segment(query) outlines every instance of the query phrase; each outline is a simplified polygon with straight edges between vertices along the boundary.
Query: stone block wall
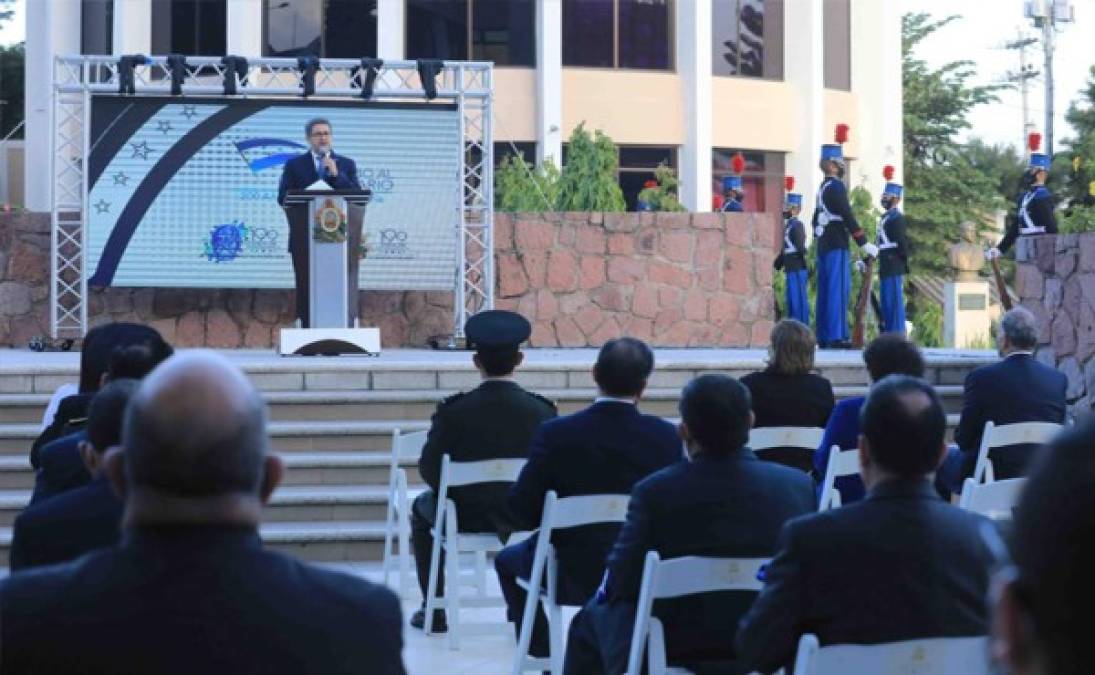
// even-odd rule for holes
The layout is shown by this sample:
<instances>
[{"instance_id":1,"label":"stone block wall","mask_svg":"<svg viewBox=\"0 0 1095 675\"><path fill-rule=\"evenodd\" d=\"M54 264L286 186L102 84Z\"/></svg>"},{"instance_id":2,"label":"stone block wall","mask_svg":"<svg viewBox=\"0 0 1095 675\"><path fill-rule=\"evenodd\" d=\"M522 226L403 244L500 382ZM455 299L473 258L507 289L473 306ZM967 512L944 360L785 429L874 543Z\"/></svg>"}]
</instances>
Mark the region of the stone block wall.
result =
<instances>
[{"instance_id":1,"label":"stone block wall","mask_svg":"<svg viewBox=\"0 0 1095 675\"><path fill-rule=\"evenodd\" d=\"M776 217L768 214L600 213L495 214L496 307L517 310L534 322L532 346L598 346L611 337L631 334L659 346L757 346L766 344L773 314L771 264L778 238ZM89 322L92 326L111 321L132 321L151 324L178 346L269 348L276 344L278 327L290 325L294 315L292 290L111 288L89 291ZM25 346L30 337L49 334L49 214L0 213L0 346ZM362 291L359 305L362 324L379 326L385 347L422 347L431 337L452 331L451 292L390 292Z\"/></svg>"},{"instance_id":2,"label":"stone block wall","mask_svg":"<svg viewBox=\"0 0 1095 675\"><path fill-rule=\"evenodd\" d=\"M1037 359L1063 372L1068 378L1067 398L1074 413L1089 413L1095 400L1095 233L1066 235L1046 235L1020 239L1017 243L1016 289L1022 304L1035 315L1039 327Z\"/></svg>"}]
</instances>

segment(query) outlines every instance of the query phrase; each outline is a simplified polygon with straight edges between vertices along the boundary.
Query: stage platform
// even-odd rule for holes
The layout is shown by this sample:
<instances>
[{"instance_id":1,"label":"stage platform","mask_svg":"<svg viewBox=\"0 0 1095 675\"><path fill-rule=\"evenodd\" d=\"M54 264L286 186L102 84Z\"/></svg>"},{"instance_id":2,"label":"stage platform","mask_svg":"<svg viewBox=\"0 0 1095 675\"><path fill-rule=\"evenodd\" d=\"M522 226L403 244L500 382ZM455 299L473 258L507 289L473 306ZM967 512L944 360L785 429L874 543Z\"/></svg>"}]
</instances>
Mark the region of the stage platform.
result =
<instances>
[{"instance_id":1,"label":"stage platform","mask_svg":"<svg viewBox=\"0 0 1095 675\"><path fill-rule=\"evenodd\" d=\"M286 479L266 510L263 534L269 546L312 560L334 562L376 562L380 557L387 490L390 445L393 430L425 430L438 401L453 393L475 387L479 380L468 351L389 350L379 356L281 357L270 351L223 351L251 377L270 405L272 445L288 463ZM63 384L77 382L79 353L2 350L0 354L0 567L6 566L11 522L27 502L35 480L27 456L31 442L40 432L42 415L52 393ZM681 387L700 373L717 372L740 376L764 367L765 350L701 349L656 349L656 369L640 407L646 412L675 420ZM594 349L530 349L516 379L523 385L555 400L564 415L588 405L597 394L589 371L597 355ZM926 350L928 377L942 395L952 427L960 410L963 380L969 369L997 360L990 351ZM818 370L832 381L838 398L864 394L868 382L859 351L821 351L817 359ZM420 485L415 466L408 466L411 481Z\"/></svg>"}]
</instances>

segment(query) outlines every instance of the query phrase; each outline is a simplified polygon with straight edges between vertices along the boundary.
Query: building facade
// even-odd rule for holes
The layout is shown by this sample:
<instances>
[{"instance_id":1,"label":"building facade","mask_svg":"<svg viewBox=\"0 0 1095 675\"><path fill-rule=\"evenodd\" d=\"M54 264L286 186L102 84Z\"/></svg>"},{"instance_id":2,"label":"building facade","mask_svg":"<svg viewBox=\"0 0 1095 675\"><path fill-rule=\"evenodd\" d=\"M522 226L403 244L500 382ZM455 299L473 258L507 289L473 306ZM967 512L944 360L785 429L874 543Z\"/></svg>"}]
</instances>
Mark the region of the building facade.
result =
<instances>
[{"instance_id":1,"label":"building facade","mask_svg":"<svg viewBox=\"0 0 1095 675\"><path fill-rule=\"evenodd\" d=\"M290 56L471 59L495 62L495 161L510 151L565 164L565 139L579 123L607 133L619 147L619 181L630 204L661 162L675 168L680 178L681 201L692 211L710 211L734 153L744 152L747 211L778 211L784 174L795 176L809 212L819 177L818 146L831 140L836 123L850 124L850 182L879 194L882 165L902 166L902 126L900 13L895 2L876 0L52 0L27 3L26 147L49 147L50 74L54 54L152 54ZM25 165L26 207L34 211L49 210L46 158L30 152Z\"/></svg>"}]
</instances>

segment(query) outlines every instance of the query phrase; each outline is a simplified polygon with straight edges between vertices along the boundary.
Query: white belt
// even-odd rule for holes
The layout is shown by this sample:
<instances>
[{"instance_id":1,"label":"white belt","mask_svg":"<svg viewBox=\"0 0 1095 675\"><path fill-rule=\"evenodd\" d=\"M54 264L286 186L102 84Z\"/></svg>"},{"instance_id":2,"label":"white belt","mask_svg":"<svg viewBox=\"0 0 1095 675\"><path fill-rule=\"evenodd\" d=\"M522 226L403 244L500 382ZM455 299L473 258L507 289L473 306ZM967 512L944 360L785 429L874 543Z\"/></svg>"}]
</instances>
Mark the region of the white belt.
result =
<instances>
[{"instance_id":1,"label":"white belt","mask_svg":"<svg viewBox=\"0 0 1095 675\"><path fill-rule=\"evenodd\" d=\"M1021 235L1041 234L1046 232L1046 228L1043 226L1031 226L1027 227L1022 227L1019 231Z\"/></svg>"}]
</instances>

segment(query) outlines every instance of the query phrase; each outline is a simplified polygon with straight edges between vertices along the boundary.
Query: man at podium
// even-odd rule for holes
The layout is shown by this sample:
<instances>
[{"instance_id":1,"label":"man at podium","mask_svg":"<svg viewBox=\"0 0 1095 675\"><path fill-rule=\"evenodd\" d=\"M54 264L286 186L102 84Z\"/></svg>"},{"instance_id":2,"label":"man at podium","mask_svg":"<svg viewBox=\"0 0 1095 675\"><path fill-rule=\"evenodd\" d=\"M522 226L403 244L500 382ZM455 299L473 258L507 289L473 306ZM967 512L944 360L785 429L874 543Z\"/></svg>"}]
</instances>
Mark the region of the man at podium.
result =
<instances>
[{"instance_id":1,"label":"man at podium","mask_svg":"<svg viewBox=\"0 0 1095 675\"><path fill-rule=\"evenodd\" d=\"M309 150L285 163L279 186L278 203L285 210L289 228L288 250L291 256L295 279L296 301L296 312L302 327L309 328L309 216L307 206L286 205L286 196L289 191L305 190L321 179L332 189L358 189L360 186L354 161L348 157L334 153L332 149L332 126L326 118L313 118L306 123L305 129ZM361 218L350 218L348 230L349 257L350 321L357 316L357 295L361 237Z\"/></svg>"}]
</instances>

